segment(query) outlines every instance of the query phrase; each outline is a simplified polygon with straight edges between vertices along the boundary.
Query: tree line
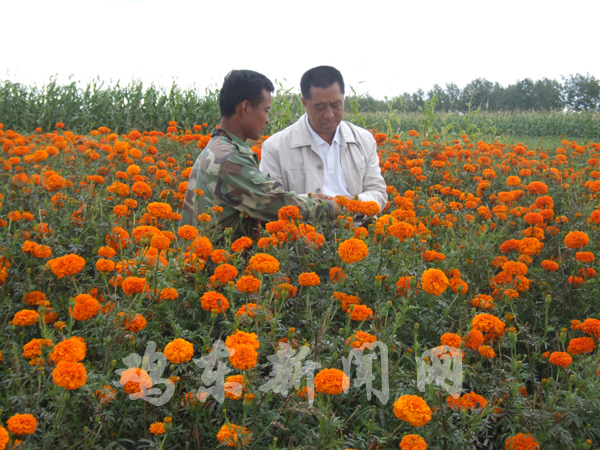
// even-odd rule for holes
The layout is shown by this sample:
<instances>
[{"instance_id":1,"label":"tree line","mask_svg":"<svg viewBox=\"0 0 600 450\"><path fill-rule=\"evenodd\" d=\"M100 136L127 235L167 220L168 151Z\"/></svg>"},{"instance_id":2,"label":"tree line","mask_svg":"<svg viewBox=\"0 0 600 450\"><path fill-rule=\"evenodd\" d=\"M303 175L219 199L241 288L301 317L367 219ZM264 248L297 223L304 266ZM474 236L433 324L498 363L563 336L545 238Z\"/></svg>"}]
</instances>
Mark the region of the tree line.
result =
<instances>
[{"instance_id":1,"label":"tree line","mask_svg":"<svg viewBox=\"0 0 600 450\"><path fill-rule=\"evenodd\" d=\"M435 111L467 113L474 110L481 110L489 112L538 111L600 111L600 81L592 75L574 74L567 78L563 76L560 82L554 79L543 78L535 81L528 77L505 87L496 82L492 82L484 78L476 78L461 89L456 83L447 83L443 88L436 84L427 92L420 89L413 93L406 92L399 96L384 100L374 99L368 95L358 96L347 96L346 106L352 101L357 103L362 111L371 112L394 110L404 112L414 112L421 111L427 102L436 99Z\"/></svg>"}]
</instances>

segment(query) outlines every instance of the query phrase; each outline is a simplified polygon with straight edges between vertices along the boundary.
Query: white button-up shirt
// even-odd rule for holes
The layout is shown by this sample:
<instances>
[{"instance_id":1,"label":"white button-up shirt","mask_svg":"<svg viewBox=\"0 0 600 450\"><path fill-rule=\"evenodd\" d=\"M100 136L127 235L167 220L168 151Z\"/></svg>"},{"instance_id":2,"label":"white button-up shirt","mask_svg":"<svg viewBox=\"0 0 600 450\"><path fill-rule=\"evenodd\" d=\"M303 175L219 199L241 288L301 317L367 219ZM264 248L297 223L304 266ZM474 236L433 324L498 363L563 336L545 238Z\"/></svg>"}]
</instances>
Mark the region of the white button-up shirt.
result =
<instances>
[{"instance_id":1,"label":"white button-up shirt","mask_svg":"<svg viewBox=\"0 0 600 450\"><path fill-rule=\"evenodd\" d=\"M340 195L350 196L348 186L341 165L341 145L340 126L337 127L331 145L325 141L314 131L309 122L307 114L306 116L306 123L312 139L313 144L320 155L323 162L323 194L329 197Z\"/></svg>"}]
</instances>

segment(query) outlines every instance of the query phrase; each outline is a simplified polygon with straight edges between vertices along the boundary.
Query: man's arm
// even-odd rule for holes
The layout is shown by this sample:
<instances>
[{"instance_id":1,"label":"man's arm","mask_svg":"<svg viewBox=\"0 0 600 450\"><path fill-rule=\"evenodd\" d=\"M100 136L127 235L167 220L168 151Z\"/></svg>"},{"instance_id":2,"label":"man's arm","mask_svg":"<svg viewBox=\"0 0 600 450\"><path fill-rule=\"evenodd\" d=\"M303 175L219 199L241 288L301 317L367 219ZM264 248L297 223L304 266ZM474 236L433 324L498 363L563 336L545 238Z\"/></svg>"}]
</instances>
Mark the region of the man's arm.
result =
<instances>
[{"instance_id":1,"label":"man's arm","mask_svg":"<svg viewBox=\"0 0 600 450\"><path fill-rule=\"evenodd\" d=\"M266 175L268 179L279 183L283 185L283 179L279 157L279 153L275 147L273 138L269 138L263 143L261 151L261 159L259 167L260 171Z\"/></svg>"},{"instance_id":2,"label":"man's arm","mask_svg":"<svg viewBox=\"0 0 600 450\"><path fill-rule=\"evenodd\" d=\"M298 196L294 193L285 191L281 183L267 178L267 175L259 170L252 159L240 151L223 163L221 169L215 192L220 199L234 208L246 214L250 217L261 220L277 220L279 208L292 205L297 206L304 221L316 222L319 218L326 219L334 219L337 214L335 202L325 200L319 200Z\"/></svg>"},{"instance_id":3,"label":"man's arm","mask_svg":"<svg viewBox=\"0 0 600 450\"><path fill-rule=\"evenodd\" d=\"M387 199L386 184L381 174L380 163L377 153L377 148L376 143L373 137L369 136L368 146L365 150L366 158L366 162L365 173L363 177L363 191L358 197L363 201L374 201L379 203L381 213L387 205Z\"/></svg>"}]
</instances>

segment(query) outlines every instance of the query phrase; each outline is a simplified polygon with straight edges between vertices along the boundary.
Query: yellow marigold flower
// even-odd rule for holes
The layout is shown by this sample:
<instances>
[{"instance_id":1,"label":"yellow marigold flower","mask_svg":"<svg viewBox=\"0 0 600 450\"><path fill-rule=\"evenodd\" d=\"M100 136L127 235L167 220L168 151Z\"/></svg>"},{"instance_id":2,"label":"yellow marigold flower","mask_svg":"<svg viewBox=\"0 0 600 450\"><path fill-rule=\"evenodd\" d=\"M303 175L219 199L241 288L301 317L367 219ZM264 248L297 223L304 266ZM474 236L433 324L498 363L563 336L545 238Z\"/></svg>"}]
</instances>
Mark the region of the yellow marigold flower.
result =
<instances>
[{"instance_id":1,"label":"yellow marigold flower","mask_svg":"<svg viewBox=\"0 0 600 450\"><path fill-rule=\"evenodd\" d=\"M442 271L438 269L429 269L423 272L421 279L423 290L428 293L436 296L441 295L445 291L449 284L448 279Z\"/></svg>"},{"instance_id":2,"label":"yellow marigold flower","mask_svg":"<svg viewBox=\"0 0 600 450\"><path fill-rule=\"evenodd\" d=\"M314 384L316 392L320 392L331 395L337 395L348 389L350 385L350 380L344 373L344 372L338 369L327 369L327 368L320 371L315 377Z\"/></svg>"},{"instance_id":3,"label":"yellow marigold flower","mask_svg":"<svg viewBox=\"0 0 600 450\"><path fill-rule=\"evenodd\" d=\"M340 257L344 262L349 263L358 262L364 259L368 255L369 251L367 246L362 240L351 238L339 244L338 253Z\"/></svg>"},{"instance_id":4,"label":"yellow marigold flower","mask_svg":"<svg viewBox=\"0 0 600 450\"><path fill-rule=\"evenodd\" d=\"M18 435L33 434L37 427L37 420L33 415L29 414L15 414L6 421L7 425L8 431L14 434Z\"/></svg>"},{"instance_id":5,"label":"yellow marigold flower","mask_svg":"<svg viewBox=\"0 0 600 450\"><path fill-rule=\"evenodd\" d=\"M568 367L572 362L572 358L568 353L562 352L552 352L550 356L549 361L551 364L563 367Z\"/></svg>"},{"instance_id":6,"label":"yellow marigold flower","mask_svg":"<svg viewBox=\"0 0 600 450\"><path fill-rule=\"evenodd\" d=\"M279 271L279 261L274 257L270 255L262 253L258 253L250 258L249 263L249 268L254 271L262 273L275 273Z\"/></svg>"},{"instance_id":7,"label":"yellow marigold flower","mask_svg":"<svg viewBox=\"0 0 600 450\"><path fill-rule=\"evenodd\" d=\"M301 273L299 276L298 281L301 286L316 286L320 284L320 280L319 276L315 273L313 272L309 272L311 273Z\"/></svg>"},{"instance_id":8,"label":"yellow marigold flower","mask_svg":"<svg viewBox=\"0 0 600 450\"><path fill-rule=\"evenodd\" d=\"M419 427L428 423L431 419L432 412L428 405L421 397L414 395L403 395L396 400L393 405L393 411L397 418L407 422L411 425Z\"/></svg>"},{"instance_id":9,"label":"yellow marigold flower","mask_svg":"<svg viewBox=\"0 0 600 450\"><path fill-rule=\"evenodd\" d=\"M72 390L77 389L85 385L87 378L87 373L85 367L80 363L60 361L52 373L52 377L55 384L68 390Z\"/></svg>"},{"instance_id":10,"label":"yellow marigold flower","mask_svg":"<svg viewBox=\"0 0 600 450\"><path fill-rule=\"evenodd\" d=\"M427 445L424 439L418 435L414 434L405 435L399 445L402 450L426 450Z\"/></svg>"},{"instance_id":11,"label":"yellow marigold flower","mask_svg":"<svg viewBox=\"0 0 600 450\"><path fill-rule=\"evenodd\" d=\"M55 275L60 279L66 276L74 275L80 272L84 268L85 264L85 259L77 255L71 254L54 259L50 260L47 263L47 264Z\"/></svg>"},{"instance_id":12,"label":"yellow marigold flower","mask_svg":"<svg viewBox=\"0 0 600 450\"><path fill-rule=\"evenodd\" d=\"M163 352L166 358L173 364L178 364L190 361L193 356L194 352L193 344L183 339L179 338L167 344L164 349Z\"/></svg>"}]
</instances>

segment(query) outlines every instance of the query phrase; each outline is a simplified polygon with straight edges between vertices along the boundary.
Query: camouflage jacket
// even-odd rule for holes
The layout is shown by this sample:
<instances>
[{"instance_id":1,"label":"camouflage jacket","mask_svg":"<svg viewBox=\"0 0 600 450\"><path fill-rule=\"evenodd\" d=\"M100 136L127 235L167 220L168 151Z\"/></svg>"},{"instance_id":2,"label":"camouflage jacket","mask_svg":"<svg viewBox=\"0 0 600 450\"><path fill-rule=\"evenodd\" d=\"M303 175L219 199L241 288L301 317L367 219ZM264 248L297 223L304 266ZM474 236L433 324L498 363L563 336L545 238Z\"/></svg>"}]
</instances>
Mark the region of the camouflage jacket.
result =
<instances>
[{"instance_id":1,"label":"camouflage jacket","mask_svg":"<svg viewBox=\"0 0 600 450\"><path fill-rule=\"evenodd\" d=\"M259 221L272 221L278 219L278 212L281 207L292 205L297 206L304 221L315 222L335 218L333 201L300 197L293 192L286 192L280 183L268 179L266 175L259 170L257 155L235 135L231 135L224 130L216 129L206 147L202 150L194 164L189 178L180 225L190 225L198 227L198 216L203 213L211 214L213 220L205 224L205 230L217 226L220 232L218 238L222 238L222 230L227 227L232 228L234 239L243 236L251 236ZM210 209L216 206L223 208L215 221ZM197 195L194 190L202 190L205 194Z\"/></svg>"}]
</instances>

